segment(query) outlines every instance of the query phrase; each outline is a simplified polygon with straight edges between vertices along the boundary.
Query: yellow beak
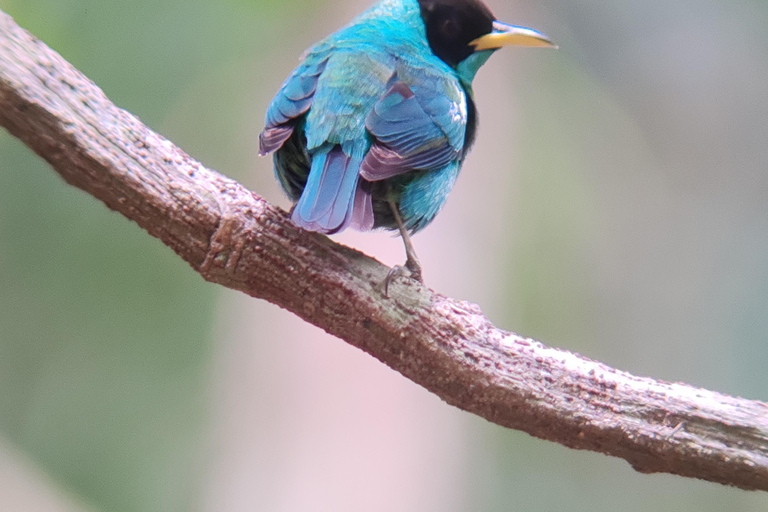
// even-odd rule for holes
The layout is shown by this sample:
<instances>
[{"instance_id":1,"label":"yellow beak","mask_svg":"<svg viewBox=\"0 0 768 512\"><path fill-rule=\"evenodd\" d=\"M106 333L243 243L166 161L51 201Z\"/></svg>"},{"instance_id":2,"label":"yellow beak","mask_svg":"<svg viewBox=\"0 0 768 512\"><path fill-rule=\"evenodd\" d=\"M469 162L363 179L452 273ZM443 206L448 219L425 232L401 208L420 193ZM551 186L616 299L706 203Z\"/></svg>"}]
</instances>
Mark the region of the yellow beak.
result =
<instances>
[{"instance_id":1,"label":"yellow beak","mask_svg":"<svg viewBox=\"0 0 768 512\"><path fill-rule=\"evenodd\" d=\"M477 50L483 50L496 49L506 46L513 46L543 47L558 48L548 37L534 29L506 24L498 21L493 22L493 32L480 37L470 43Z\"/></svg>"}]
</instances>

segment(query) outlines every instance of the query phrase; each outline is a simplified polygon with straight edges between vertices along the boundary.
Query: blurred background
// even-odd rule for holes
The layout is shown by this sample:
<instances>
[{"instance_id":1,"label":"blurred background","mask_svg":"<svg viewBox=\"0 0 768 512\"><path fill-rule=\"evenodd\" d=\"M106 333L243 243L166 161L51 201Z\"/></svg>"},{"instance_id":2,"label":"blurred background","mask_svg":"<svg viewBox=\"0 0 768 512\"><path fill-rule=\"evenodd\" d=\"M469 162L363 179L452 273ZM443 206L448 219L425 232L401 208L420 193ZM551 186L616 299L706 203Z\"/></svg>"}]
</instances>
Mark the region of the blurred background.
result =
<instances>
[{"instance_id":1,"label":"blurred background","mask_svg":"<svg viewBox=\"0 0 768 512\"><path fill-rule=\"evenodd\" d=\"M161 243L84 193L68 186L22 143L0 130L0 510L49 511L554 511L765 511L768 496L666 475L640 475L621 460L572 450L499 427L451 407L359 351L271 305L206 283ZM506 49L492 58L474 82L481 123L478 142L442 215L414 240L429 285L441 293L476 302L497 325L641 375L692 384L754 399L768 400L768 74L768 3L762 0L489 1L500 20L536 27L560 44L560 50ZM367 1L273 0L0 0L0 7L95 81L111 99L202 161L285 207L289 205L273 180L270 160L257 158L257 138L267 104L304 49L369 6ZM346 233L336 238L393 265L404 259L400 241L384 233Z\"/></svg>"}]
</instances>

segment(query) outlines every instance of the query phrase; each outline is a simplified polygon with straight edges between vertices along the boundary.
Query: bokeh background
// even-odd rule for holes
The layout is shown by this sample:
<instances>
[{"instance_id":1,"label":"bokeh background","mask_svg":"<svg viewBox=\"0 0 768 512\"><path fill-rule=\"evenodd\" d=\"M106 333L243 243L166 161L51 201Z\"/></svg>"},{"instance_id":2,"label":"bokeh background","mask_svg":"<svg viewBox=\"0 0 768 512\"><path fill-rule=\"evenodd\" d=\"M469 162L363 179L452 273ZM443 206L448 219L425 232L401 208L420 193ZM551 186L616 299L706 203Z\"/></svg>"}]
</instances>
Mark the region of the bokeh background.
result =
<instances>
[{"instance_id":1,"label":"bokeh background","mask_svg":"<svg viewBox=\"0 0 768 512\"><path fill-rule=\"evenodd\" d=\"M156 239L83 193L68 186L21 143L0 130L0 510L49 511L554 511L767 511L768 496L671 476L635 474L625 462L540 441L458 411L367 356L271 305L206 283ZM443 293L477 302L497 325L641 375L689 383L754 399L768 400L768 33L768 3L763 0L492 1L490 5L500 19L541 29L560 44L560 50L507 49L492 58L475 81L481 124L476 146L442 215L415 240L428 284ZM366 0L0 0L0 7L89 76L115 101L197 158L285 207L287 203L273 181L270 160L257 158L257 139L266 105L305 48L367 7ZM394 265L403 259L400 241L385 234L344 234L337 238Z\"/></svg>"}]
</instances>

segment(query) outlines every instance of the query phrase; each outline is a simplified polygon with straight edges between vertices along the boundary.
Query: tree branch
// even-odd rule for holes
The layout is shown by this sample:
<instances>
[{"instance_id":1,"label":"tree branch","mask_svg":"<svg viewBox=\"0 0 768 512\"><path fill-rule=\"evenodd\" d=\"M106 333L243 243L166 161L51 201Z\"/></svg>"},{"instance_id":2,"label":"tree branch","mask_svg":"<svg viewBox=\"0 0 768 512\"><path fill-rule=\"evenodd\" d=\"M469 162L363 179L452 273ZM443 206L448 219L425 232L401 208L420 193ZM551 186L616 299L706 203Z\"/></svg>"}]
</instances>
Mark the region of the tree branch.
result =
<instances>
[{"instance_id":1,"label":"tree branch","mask_svg":"<svg viewBox=\"0 0 768 512\"><path fill-rule=\"evenodd\" d=\"M394 283L388 300L379 287L389 270L381 263L324 237L295 228L283 211L229 179L205 167L108 100L101 90L44 44L17 26L10 17L0 11L0 124L44 158L69 183L85 191L132 220L171 248L207 280L272 302L370 354L453 405L493 422L574 448L591 450L626 459L637 471L671 473L751 489L768 490L768 405L675 383L640 378L577 355L495 328L475 305L442 296L416 283L400 280Z\"/></svg>"}]
</instances>

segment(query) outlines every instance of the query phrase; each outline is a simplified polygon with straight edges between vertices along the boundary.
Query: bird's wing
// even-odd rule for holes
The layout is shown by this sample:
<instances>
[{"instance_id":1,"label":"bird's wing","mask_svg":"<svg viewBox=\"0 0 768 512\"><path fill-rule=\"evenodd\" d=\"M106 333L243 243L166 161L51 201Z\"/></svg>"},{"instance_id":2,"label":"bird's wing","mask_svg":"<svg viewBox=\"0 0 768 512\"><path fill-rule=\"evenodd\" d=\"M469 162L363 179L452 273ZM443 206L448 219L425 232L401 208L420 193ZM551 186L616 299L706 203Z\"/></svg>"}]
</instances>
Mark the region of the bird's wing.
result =
<instances>
[{"instance_id":1,"label":"bird's wing","mask_svg":"<svg viewBox=\"0 0 768 512\"><path fill-rule=\"evenodd\" d=\"M375 105L366 120L366 127L375 140L361 164L360 173L367 181L380 181L411 170L431 170L438 169L461 158L467 121L465 99L457 88L452 95L437 91L445 83L425 81L425 85L409 85L397 79Z\"/></svg>"},{"instance_id":2,"label":"bird's wing","mask_svg":"<svg viewBox=\"0 0 768 512\"><path fill-rule=\"evenodd\" d=\"M371 229L373 225L372 203L369 186L359 179L360 165L371 143L365 124L366 115L387 90L387 83L394 71L393 64L394 60L387 52L371 51L335 51L328 60L316 85L314 95L303 126L307 149L312 156L311 167L306 185L294 209L292 218L296 224L307 229L331 234L352 225L362 230Z\"/></svg>"},{"instance_id":3,"label":"bird's wing","mask_svg":"<svg viewBox=\"0 0 768 512\"><path fill-rule=\"evenodd\" d=\"M260 152L262 156L273 152L281 147L286 140L292 135L294 128L294 120L300 117L310 109L320 76L327 64L327 58L315 57L306 59L291 75L283 84L280 90L268 107L266 118L265 128L259 137Z\"/></svg>"}]
</instances>

